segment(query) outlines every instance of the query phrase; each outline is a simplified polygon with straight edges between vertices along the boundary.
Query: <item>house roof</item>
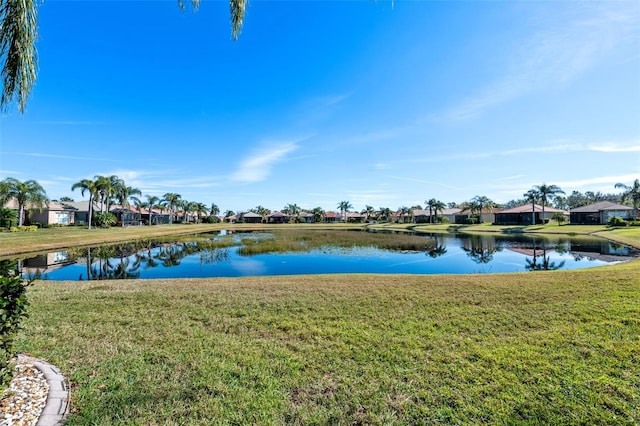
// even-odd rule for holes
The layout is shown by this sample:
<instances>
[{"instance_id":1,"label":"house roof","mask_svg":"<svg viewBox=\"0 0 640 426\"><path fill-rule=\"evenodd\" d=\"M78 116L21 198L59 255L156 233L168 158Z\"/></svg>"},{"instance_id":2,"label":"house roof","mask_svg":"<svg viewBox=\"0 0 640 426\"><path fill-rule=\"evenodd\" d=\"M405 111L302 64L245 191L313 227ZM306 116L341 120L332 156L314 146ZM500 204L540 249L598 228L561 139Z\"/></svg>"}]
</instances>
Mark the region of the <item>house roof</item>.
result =
<instances>
[{"instance_id":1,"label":"house roof","mask_svg":"<svg viewBox=\"0 0 640 426\"><path fill-rule=\"evenodd\" d=\"M596 203L576 208L570 210L571 213L586 213L603 211L614 210L618 211L621 210L632 210L632 207L614 203L609 201L602 201Z\"/></svg>"},{"instance_id":2,"label":"house roof","mask_svg":"<svg viewBox=\"0 0 640 426\"><path fill-rule=\"evenodd\" d=\"M246 212L248 213L244 213L241 215L245 218L262 218L262 216L256 213L252 212Z\"/></svg>"},{"instance_id":3,"label":"house roof","mask_svg":"<svg viewBox=\"0 0 640 426\"><path fill-rule=\"evenodd\" d=\"M332 211L328 211L325 213L325 217L330 218L338 217L342 217L342 215Z\"/></svg>"},{"instance_id":4,"label":"house roof","mask_svg":"<svg viewBox=\"0 0 640 426\"><path fill-rule=\"evenodd\" d=\"M440 210L438 211L438 215L453 215L457 214L461 212L461 208L445 208L447 209ZM429 209L417 209L413 211L413 215L416 216L429 216ZM432 209L432 210L431 214L435 216L436 214L435 210Z\"/></svg>"},{"instance_id":5,"label":"house roof","mask_svg":"<svg viewBox=\"0 0 640 426\"><path fill-rule=\"evenodd\" d=\"M76 209L67 205L67 203L62 203L55 201L47 201L43 203L42 210L55 211L72 210L76 210ZM5 203L4 207L11 209L16 209L20 208L16 199L10 199ZM29 210L33 209L40 210L32 203L25 204L25 209Z\"/></svg>"},{"instance_id":6,"label":"house roof","mask_svg":"<svg viewBox=\"0 0 640 426\"><path fill-rule=\"evenodd\" d=\"M497 214L509 214L528 213L532 213L532 204L527 204L521 206L510 209L504 210L497 212ZM545 206L544 210L546 214L547 213L556 213L554 212L566 213L565 211L553 208L549 206ZM534 212L538 213L542 213L542 206L537 204L533 204Z\"/></svg>"},{"instance_id":7,"label":"house roof","mask_svg":"<svg viewBox=\"0 0 640 426\"><path fill-rule=\"evenodd\" d=\"M481 214L495 214L503 212L501 209L496 208L490 209L486 207L481 210ZM472 214L471 209L468 208L463 209L457 214L466 215ZM547 209L549 208L545 207L545 211L549 210ZM475 210L473 213L476 214Z\"/></svg>"},{"instance_id":8,"label":"house roof","mask_svg":"<svg viewBox=\"0 0 640 426\"><path fill-rule=\"evenodd\" d=\"M289 216L279 211L276 211L269 215L268 217L289 217Z\"/></svg>"}]
</instances>

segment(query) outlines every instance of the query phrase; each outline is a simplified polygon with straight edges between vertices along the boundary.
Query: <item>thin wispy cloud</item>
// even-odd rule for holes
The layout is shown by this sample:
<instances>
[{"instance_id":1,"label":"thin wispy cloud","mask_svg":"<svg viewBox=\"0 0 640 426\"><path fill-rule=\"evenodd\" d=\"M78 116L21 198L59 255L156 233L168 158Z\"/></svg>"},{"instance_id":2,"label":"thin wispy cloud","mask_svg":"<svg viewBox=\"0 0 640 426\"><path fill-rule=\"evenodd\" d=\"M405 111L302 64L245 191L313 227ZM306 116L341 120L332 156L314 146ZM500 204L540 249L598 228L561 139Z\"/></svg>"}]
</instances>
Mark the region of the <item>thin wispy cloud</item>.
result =
<instances>
[{"instance_id":1,"label":"thin wispy cloud","mask_svg":"<svg viewBox=\"0 0 640 426\"><path fill-rule=\"evenodd\" d=\"M519 175L509 176L496 179L498 181L502 181L515 180L523 177L526 176L521 174Z\"/></svg>"},{"instance_id":2,"label":"thin wispy cloud","mask_svg":"<svg viewBox=\"0 0 640 426\"><path fill-rule=\"evenodd\" d=\"M588 150L593 151L606 153L629 152L640 152L640 141L635 141L637 142L627 144L627 143L606 142L598 144L588 144Z\"/></svg>"},{"instance_id":3,"label":"thin wispy cloud","mask_svg":"<svg viewBox=\"0 0 640 426\"><path fill-rule=\"evenodd\" d=\"M465 120L479 116L487 109L539 89L568 82L603 59L612 49L640 38L639 9L632 3L616 2L614 7L606 3L573 8L578 12L567 21L563 20L554 27L543 30L528 39L518 44L518 51L511 57L512 65L507 67L507 74L455 107L445 112L444 118L450 120Z\"/></svg>"},{"instance_id":4,"label":"thin wispy cloud","mask_svg":"<svg viewBox=\"0 0 640 426\"><path fill-rule=\"evenodd\" d=\"M587 187L593 185L607 184L611 186L611 190L613 190L616 183L621 183L630 184L636 179L638 179L638 174L626 174L624 175L620 175L600 176L582 179L569 180L565 181L556 182L555 184L561 187Z\"/></svg>"},{"instance_id":5,"label":"thin wispy cloud","mask_svg":"<svg viewBox=\"0 0 640 426\"><path fill-rule=\"evenodd\" d=\"M44 153L32 152L3 152L0 154L8 154L33 157L51 158L72 160L91 161L117 161L115 160L102 157L87 157L73 156L57 154Z\"/></svg>"},{"instance_id":6,"label":"thin wispy cloud","mask_svg":"<svg viewBox=\"0 0 640 426\"><path fill-rule=\"evenodd\" d=\"M245 183L259 182L264 180L271 174L272 170L277 164L287 160L288 155L300 148L299 143L308 138L299 139L299 140L275 143L267 143L264 147L256 149L247 157L241 161L235 173L231 176L231 180L238 182Z\"/></svg>"}]
</instances>

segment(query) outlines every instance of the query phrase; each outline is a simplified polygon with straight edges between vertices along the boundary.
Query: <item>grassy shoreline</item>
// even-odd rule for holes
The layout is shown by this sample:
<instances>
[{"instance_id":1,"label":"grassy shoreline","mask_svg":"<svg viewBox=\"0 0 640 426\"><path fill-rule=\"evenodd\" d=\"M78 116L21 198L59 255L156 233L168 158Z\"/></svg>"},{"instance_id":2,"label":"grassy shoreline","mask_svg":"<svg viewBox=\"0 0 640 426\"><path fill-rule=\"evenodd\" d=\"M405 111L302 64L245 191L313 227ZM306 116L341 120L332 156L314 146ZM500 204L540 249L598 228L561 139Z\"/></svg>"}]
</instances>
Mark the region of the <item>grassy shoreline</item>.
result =
<instances>
[{"instance_id":1,"label":"grassy shoreline","mask_svg":"<svg viewBox=\"0 0 640 426\"><path fill-rule=\"evenodd\" d=\"M589 235L601 237L632 246L640 249L640 227L620 228L609 228L605 226L557 225L553 224L530 226L499 226L487 224L477 225L379 224L374 225L354 224L281 224L274 225L254 224L210 224L184 225L173 224L148 227L131 227L87 230L79 227L66 227L41 229L35 232L7 233L0 233L0 260L25 254L36 253L63 248L121 242L134 239L153 238L174 235L182 235L223 230L323 230L369 229L442 233L457 232L467 233L546 234Z\"/></svg>"},{"instance_id":2,"label":"grassy shoreline","mask_svg":"<svg viewBox=\"0 0 640 426\"><path fill-rule=\"evenodd\" d=\"M30 314L17 341L18 351L45 359L59 367L72 383L70 425L157 424L458 424L494 423L521 424L588 424L631 425L640 423L640 260L609 266L570 271L475 275L318 275L236 278L62 282L37 281L29 288ZM588 233L640 246L639 231L590 227ZM171 229L163 232L189 233L206 229L188 226L188 230ZM419 226L422 232L432 232L435 226ZM265 229L246 225L232 229Z\"/></svg>"}]
</instances>

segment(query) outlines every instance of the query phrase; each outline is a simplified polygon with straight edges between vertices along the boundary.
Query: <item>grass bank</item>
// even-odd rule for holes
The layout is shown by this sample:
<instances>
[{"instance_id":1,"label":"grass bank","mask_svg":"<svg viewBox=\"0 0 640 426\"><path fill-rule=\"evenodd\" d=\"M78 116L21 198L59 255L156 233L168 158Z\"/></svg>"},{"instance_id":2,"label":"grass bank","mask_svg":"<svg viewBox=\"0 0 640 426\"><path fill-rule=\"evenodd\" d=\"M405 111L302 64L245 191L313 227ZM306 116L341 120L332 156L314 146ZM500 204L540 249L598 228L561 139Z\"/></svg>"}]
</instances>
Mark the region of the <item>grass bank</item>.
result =
<instances>
[{"instance_id":1,"label":"grass bank","mask_svg":"<svg viewBox=\"0 0 640 426\"><path fill-rule=\"evenodd\" d=\"M486 275L425 276L338 275L228 279L79 282L37 282L29 291L32 312L18 343L19 350L46 359L58 366L72 380L72 425L155 424L445 424L638 424L640 417L640 275L637 261L621 265L580 271Z\"/></svg>"},{"instance_id":2,"label":"grass bank","mask_svg":"<svg viewBox=\"0 0 640 426\"><path fill-rule=\"evenodd\" d=\"M40 229L34 232L0 233L0 258L5 258L21 254L39 252L61 248L105 244L131 240L155 238L174 235L181 235L222 230L224 229L241 230L299 229L347 229L362 228L362 226L345 224L297 224L287 225L237 224L172 224L170 225L119 227L105 229L95 228L90 230L80 227L65 227Z\"/></svg>"},{"instance_id":3,"label":"grass bank","mask_svg":"<svg viewBox=\"0 0 640 426\"><path fill-rule=\"evenodd\" d=\"M505 423L510 424L640 424L640 261L612 266L575 271L482 275L347 275L268 277L228 279L66 282L37 281L29 290L30 316L18 341L18 350L57 364L72 382L71 425L156 424L431 424ZM640 247L640 237L636 230L588 229ZM92 243L78 238L79 246ZM58 234L62 247L69 244Z\"/></svg>"}]
</instances>

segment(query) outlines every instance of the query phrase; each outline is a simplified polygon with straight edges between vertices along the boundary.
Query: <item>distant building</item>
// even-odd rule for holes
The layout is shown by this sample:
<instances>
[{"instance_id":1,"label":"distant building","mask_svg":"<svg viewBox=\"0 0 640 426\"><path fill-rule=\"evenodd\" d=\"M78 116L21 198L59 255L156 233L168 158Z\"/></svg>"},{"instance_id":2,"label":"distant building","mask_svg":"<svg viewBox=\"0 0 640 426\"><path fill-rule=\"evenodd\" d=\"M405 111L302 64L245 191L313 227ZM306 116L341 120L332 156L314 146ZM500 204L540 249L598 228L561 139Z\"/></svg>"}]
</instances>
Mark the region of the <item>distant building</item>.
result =
<instances>
[{"instance_id":1,"label":"distant building","mask_svg":"<svg viewBox=\"0 0 640 426\"><path fill-rule=\"evenodd\" d=\"M549 206L545 206L544 211L544 218L542 211L542 206L537 204L528 204L510 209L500 211L495 214L495 224L500 225L525 225L540 224L544 223L544 219L551 219L555 213L567 214L565 211L553 208Z\"/></svg>"},{"instance_id":2,"label":"distant building","mask_svg":"<svg viewBox=\"0 0 640 426\"><path fill-rule=\"evenodd\" d=\"M602 201L600 202L576 208L570 210L570 224L605 224L613 217L619 217L623 219L633 219L633 207L618 204L608 201Z\"/></svg>"}]
</instances>

